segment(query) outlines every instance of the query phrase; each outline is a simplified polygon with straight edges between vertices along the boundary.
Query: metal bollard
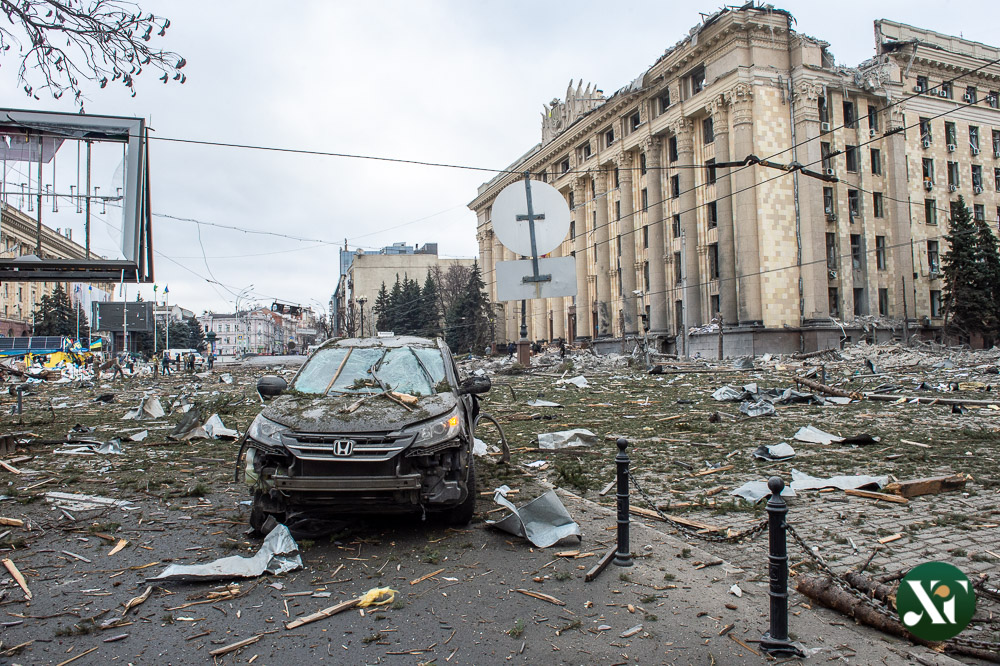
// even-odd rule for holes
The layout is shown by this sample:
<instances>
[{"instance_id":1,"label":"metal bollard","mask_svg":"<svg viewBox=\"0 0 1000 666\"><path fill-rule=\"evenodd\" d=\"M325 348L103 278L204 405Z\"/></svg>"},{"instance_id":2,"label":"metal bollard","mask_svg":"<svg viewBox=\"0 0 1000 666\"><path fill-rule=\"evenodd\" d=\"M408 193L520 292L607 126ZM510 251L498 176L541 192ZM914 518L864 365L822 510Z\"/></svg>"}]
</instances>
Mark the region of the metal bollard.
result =
<instances>
[{"instance_id":1,"label":"metal bollard","mask_svg":"<svg viewBox=\"0 0 1000 666\"><path fill-rule=\"evenodd\" d=\"M615 459L617 470L617 551L613 561L616 566L629 567L633 565L629 542L629 459L626 453L628 442L624 437L617 440L618 453Z\"/></svg>"},{"instance_id":2,"label":"metal bollard","mask_svg":"<svg viewBox=\"0 0 1000 666\"><path fill-rule=\"evenodd\" d=\"M769 478L768 485L771 495L766 507L768 514L769 568L770 590L770 620L769 631L762 636L760 643L761 649L770 654L793 654L805 656L800 647L788 639L788 560L786 542L786 522L787 506L780 494L785 486L784 482L779 476Z\"/></svg>"},{"instance_id":3,"label":"metal bollard","mask_svg":"<svg viewBox=\"0 0 1000 666\"><path fill-rule=\"evenodd\" d=\"M20 416L23 412L23 386L16 386L17 403L16 412Z\"/></svg>"}]
</instances>

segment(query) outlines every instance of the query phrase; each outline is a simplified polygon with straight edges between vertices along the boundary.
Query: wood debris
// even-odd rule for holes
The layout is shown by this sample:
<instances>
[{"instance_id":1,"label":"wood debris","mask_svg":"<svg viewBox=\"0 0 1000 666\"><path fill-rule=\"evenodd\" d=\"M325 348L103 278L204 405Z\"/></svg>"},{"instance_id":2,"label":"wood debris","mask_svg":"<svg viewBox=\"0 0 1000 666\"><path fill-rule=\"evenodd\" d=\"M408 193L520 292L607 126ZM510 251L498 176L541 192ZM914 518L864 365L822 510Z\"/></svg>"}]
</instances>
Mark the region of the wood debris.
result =
<instances>
[{"instance_id":1,"label":"wood debris","mask_svg":"<svg viewBox=\"0 0 1000 666\"><path fill-rule=\"evenodd\" d=\"M13 562L8 558L3 558L2 563L14 579L22 589L27 600L31 600L33 597L24 577Z\"/></svg>"}]
</instances>

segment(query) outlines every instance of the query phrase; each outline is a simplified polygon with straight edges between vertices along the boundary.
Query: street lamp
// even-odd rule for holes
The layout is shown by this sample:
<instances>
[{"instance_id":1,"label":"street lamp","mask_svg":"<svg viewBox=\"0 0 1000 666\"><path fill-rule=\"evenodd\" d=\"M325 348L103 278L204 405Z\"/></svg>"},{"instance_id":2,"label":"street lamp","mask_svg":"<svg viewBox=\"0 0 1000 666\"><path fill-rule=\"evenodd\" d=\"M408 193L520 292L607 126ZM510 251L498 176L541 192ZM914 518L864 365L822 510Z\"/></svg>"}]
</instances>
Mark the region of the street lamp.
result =
<instances>
[{"instance_id":1,"label":"street lamp","mask_svg":"<svg viewBox=\"0 0 1000 666\"><path fill-rule=\"evenodd\" d=\"M367 301L367 297L361 296L357 300L360 306L360 325L361 333L360 337L365 337L364 332L364 306Z\"/></svg>"}]
</instances>

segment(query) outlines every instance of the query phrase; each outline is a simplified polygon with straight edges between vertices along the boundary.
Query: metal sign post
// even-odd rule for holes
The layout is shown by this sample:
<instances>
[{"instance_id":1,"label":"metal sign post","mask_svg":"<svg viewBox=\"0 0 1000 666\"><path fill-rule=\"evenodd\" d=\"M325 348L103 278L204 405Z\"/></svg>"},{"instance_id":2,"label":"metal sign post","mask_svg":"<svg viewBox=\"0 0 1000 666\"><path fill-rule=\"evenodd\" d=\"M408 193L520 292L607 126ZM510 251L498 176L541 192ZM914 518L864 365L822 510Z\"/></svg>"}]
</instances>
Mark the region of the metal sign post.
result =
<instances>
[{"instance_id":1,"label":"metal sign post","mask_svg":"<svg viewBox=\"0 0 1000 666\"><path fill-rule=\"evenodd\" d=\"M519 214L514 218L518 221L528 221L531 249L532 275L522 277L522 283L538 283L551 281L551 275L540 275L539 271L535 227L535 220L545 220L544 213L534 215L531 191L530 171L526 171L524 181L527 210L527 215ZM526 299L521 298L521 315L520 338L517 346L518 362L526 367L530 366L530 343L527 339L526 308Z\"/></svg>"}]
</instances>

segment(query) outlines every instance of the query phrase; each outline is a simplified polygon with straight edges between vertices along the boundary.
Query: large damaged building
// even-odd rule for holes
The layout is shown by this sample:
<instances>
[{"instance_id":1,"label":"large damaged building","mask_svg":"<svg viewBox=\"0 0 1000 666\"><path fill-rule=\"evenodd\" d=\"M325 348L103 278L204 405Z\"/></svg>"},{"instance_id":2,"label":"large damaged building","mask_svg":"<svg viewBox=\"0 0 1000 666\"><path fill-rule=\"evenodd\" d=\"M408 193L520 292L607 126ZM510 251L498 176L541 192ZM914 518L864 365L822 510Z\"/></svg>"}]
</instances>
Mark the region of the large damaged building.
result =
<instances>
[{"instance_id":1,"label":"large damaged building","mask_svg":"<svg viewBox=\"0 0 1000 666\"><path fill-rule=\"evenodd\" d=\"M597 88L570 85L565 98L544 106L541 142L480 189L469 207L476 212L480 259L490 295L496 299L495 263L518 258L494 236L490 206L499 192L527 172L559 189L573 213L570 232L553 256L576 255L577 296L528 302L529 338L591 340L599 348L642 336L644 325L660 350L715 356L719 343L717 325L722 317L725 355L822 349L838 345L841 340L909 335L939 337L944 319L941 265L951 206L962 196L975 217L1000 223L1000 64L1000 49L886 20L875 21L876 56L856 67L838 66L826 42L796 32L788 11L749 5L712 14L633 82L607 97ZM520 305L506 302L500 332L508 341L519 338ZM754 164L751 155L775 165ZM800 164L805 171L779 166Z\"/></svg>"}]
</instances>

